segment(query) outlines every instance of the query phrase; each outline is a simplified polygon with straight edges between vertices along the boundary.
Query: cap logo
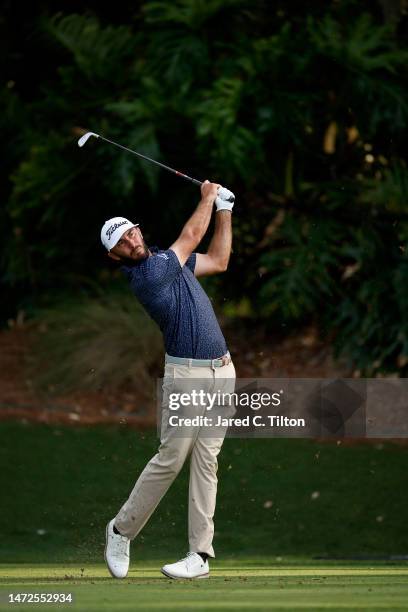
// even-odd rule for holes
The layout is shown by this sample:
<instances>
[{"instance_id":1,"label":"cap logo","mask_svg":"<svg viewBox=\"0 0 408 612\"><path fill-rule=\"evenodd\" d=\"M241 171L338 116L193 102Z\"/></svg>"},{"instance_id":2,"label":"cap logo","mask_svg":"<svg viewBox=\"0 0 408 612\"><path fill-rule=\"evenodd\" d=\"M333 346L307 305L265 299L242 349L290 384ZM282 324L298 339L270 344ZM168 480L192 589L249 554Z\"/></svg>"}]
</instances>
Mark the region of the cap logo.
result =
<instances>
[{"instance_id":1,"label":"cap logo","mask_svg":"<svg viewBox=\"0 0 408 612\"><path fill-rule=\"evenodd\" d=\"M116 223L111 226L107 229L106 234L108 236L108 240L110 240L112 235L116 229L123 225L129 223L126 220L119 223Z\"/></svg>"}]
</instances>

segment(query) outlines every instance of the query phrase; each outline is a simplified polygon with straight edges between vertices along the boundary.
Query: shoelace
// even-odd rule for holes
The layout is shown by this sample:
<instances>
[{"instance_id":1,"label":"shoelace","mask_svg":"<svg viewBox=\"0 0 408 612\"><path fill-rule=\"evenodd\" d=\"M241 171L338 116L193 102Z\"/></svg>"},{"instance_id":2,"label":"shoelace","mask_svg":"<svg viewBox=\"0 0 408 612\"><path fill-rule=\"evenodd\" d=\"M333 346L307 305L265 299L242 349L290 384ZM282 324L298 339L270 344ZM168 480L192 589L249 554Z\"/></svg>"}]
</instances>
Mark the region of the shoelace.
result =
<instances>
[{"instance_id":1,"label":"shoelace","mask_svg":"<svg viewBox=\"0 0 408 612\"><path fill-rule=\"evenodd\" d=\"M196 555L198 553L192 552L188 552L186 556L180 560L185 562L187 568L190 558Z\"/></svg>"},{"instance_id":2,"label":"shoelace","mask_svg":"<svg viewBox=\"0 0 408 612\"><path fill-rule=\"evenodd\" d=\"M120 540L116 542L116 552L120 555L122 555L129 556L127 548L128 538L124 536L120 536ZM117 535L119 534L114 534Z\"/></svg>"},{"instance_id":3,"label":"shoelace","mask_svg":"<svg viewBox=\"0 0 408 612\"><path fill-rule=\"evenodd\" d=\"M183 556L183 558L179 560L182 561L187 561L188 558L193 556L194 555L196 554L192 552L188 552L184 558Z\"/></svg>"}]
</instances>

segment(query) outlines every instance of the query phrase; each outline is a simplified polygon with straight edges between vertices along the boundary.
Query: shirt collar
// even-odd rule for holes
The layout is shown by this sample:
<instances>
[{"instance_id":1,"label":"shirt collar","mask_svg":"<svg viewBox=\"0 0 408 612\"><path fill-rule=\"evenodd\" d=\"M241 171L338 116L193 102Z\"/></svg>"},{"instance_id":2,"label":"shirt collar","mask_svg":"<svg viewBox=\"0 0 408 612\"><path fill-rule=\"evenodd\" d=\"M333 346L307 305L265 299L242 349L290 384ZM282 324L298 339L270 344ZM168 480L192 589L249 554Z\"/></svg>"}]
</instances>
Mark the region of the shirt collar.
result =
<instances>
[{"instance_id":1,"label":"shirt collar","mask_svg":"<svg viewBox=\"0 0 408 612\"><path fill-rule=\"evenodd\" d=\"M129 259L124 263L121 265L119 269L124 272L128 272L131 269L138 266L146 260L144 259L137 261L133 261ZM147 248L151 251L150 252L155 254L159 252L160 250L158 246L152 246Z\"/></svg>"}]
</instances>

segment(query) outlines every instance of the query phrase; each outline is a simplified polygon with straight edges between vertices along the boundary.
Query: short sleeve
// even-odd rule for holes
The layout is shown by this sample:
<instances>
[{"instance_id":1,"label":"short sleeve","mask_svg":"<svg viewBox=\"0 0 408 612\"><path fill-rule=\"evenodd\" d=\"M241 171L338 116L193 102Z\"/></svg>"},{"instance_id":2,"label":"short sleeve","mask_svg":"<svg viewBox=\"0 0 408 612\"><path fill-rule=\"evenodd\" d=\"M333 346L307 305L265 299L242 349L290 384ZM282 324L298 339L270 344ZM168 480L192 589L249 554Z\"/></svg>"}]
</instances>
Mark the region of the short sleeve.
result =
<instances>
[{"instance_id":1,"label":"short sleeve","mask_svg":"<svg viewBox=\"0 0 408 612\"><path fill-rule=\"evenodd\" d=\"M142 278L151 290L155 291L155 289L160 290L163 286L171 283L182 270L180 263L174 251L167 249L169 250L162 251L147 258L141 267Z\"/></svg>"},{"instance_id":2,"label":"short sleeve","mask_svg":"<svg viewBox=\"0 0 408 612\"><path fill-rule=\"evenodd\" d=\"M191 271L193 273L194 273L196 262L196 253L192 253L187 260L185 264Z\"/></svg>"}]
</instances>

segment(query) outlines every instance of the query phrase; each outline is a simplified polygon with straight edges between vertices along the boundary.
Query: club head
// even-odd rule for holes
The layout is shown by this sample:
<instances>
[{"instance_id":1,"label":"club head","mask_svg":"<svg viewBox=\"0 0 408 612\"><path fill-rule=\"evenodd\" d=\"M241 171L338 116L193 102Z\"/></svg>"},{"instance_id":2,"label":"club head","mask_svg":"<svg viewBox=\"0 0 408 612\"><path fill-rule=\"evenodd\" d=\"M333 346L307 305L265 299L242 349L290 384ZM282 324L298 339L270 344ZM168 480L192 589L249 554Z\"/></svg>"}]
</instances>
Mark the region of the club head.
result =
<instances>
[{"instance_id":1,"label":"club head","mask_svg":"<svg viewBox=\"0 0 408 612\"><path fill-rule=\"evenodd\" d=\"M99 135L95 133L91 132L86 132L78 141L78 146L81 147L85 144L90 137L93 136L97 138L99 137Z\"/></svg>"}]
</instances>

